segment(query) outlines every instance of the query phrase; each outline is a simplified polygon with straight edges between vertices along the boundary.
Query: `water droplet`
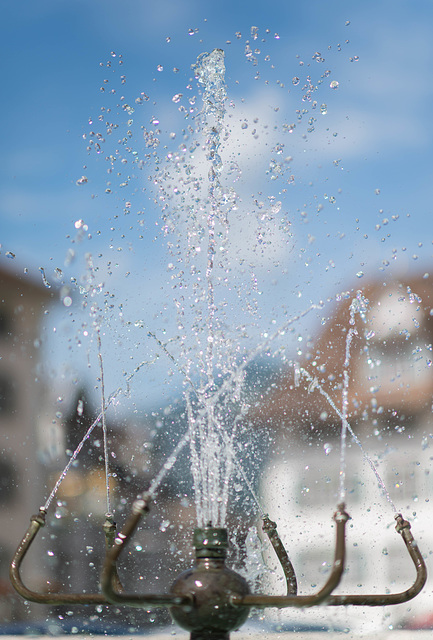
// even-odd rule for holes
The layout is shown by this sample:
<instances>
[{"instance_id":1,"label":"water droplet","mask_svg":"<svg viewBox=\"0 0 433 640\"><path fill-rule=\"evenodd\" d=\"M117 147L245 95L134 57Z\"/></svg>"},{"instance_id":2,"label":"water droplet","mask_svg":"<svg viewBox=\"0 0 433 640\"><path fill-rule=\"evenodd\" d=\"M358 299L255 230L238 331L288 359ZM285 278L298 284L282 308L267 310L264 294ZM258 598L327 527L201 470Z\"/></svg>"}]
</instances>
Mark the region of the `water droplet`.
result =
<instances>
[{"instance_id":1,"label":"water droplet","mask_svg":"<svg viewBox=\"0 0 433 640\"><path fill-rule=\"evenodd\" d=\"M172 102L177 103L180 101L183 96L182 92L177 94L175 94L172 98Z\"/></svg>"},{"instance_id":2,"label":"water droplet","mask_svg":"<svg viewBox=\"0 0 433 640\"><path fill-rule=\"evenodd\" d=\"M320 52L315 52L313 56L312 55L312 59L319 63L321 63L325 61L326 60L322 57Z\"/></svg>"},{"instance_id":3,"label":"water droplet","mask_svg":"<svg viewBox=\"0 0 433 640\"><path fill-rule=\"evenodd\" d=\"M170 525L170 521L168 520L163 520L160 525L159 528L159 529L161 532L165 532L166 531L168 526Z\"/></svg>"},{"instance_id":4,"label":"water droplet","mask_svg":"<svg viewBox=\"0 0 433 640\"><path fill-rule=\"evenodd\" d=\"M421 441L421 448L423 451L427 449L429 446L429 438L428 436L424 436Z\"/></svg>"},{"instance_id":5,"label":"water droplet","mask_svg":"<svg viewBox=\"0 0 433 640\"><path fill-rule=\"evenodd\" d=\"M308 387L308 393L311 393L318 385L318 381L316 377L310 382L310 383Z\"/></svg>"},{"instance_id":6,"label":"water droplet","mask_svg":"<svg viewBox=\"0 0 433 640\"><path fill-rule=\"evenodd\" d=\"M157 70L158 72L162 72L164 67L162 66L164 65L158 64L157 66Z\"/></svg>"},{"instance_id":7,"label":"water droplet","mask_svg":"<svg viewBox=\"0 0 433 640\"><path fill-rule=\"evenodd\" d=\"M332 444L328 443L325 443L323 446L324 450L326 455L328 455L332 452L333 446L332 448Z\"/></svg>"},{"instance_id":8,"label":"water droplet","mask_svg":"<svg viewBox=\"0 0 433 640\"><path fill-rule=\"evenodd\" d=\"M330 88L336 90L334 89L338 89L339 85L339 82L335 80L332 80L330 84Z\"/></svg>"},{"instance_id":9,"label":"water droplet","mask_svg":"<svg viewBox=\"0 0 433 640\"><path fill-rule=\"evenodd\" d=\"M51 288L51 286L47 280L45 273L45 271L43 267L40 267L39 270L42 276L43 283L46 288Z\"/></svg>"},{"instance_id":10,"label":"water droplet","mask_svg":"<svg viewBox=\"0 0 433 640\"><path fill-rule=\"evenodd\" d=\"M298 77L293 77L292 82L293 85L295 85L299 84L300 80Z\"/></svg>"},{"instance_id":11,"label":"water droplet","mask_svg":"<svg viewBox=\"0 0 433 640\"><path fill-rule=\"evenodd\" d=\"M360 271L356 273L356 277L361 278L364 276L364 272L362 271Z\"/></svg>"},{"instance_id":12,"label":"water droplet","mask_svg":"<svg viewBox=\"0 0 433 640\"><path fill-rule=\"evenodd\" d=\"M10 259L14 259L16 256L17 255L10 251L7 251L5 254L6 257Z\"/></svg>"}]
</instances>

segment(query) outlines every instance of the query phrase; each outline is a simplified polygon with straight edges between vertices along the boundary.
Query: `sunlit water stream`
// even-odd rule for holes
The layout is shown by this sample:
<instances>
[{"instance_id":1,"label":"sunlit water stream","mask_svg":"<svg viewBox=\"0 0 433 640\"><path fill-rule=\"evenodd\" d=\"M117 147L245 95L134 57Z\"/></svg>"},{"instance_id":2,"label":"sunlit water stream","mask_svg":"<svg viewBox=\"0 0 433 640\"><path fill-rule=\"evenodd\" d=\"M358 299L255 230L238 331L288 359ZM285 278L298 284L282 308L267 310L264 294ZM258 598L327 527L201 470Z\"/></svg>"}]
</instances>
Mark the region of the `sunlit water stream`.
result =
<instances>
[{"instance_id":1,"label":"sunlit water stream","mask_svg":"<svg viewBox=\"0 0 433 640\"><path fill-rule=\"evenodd\" d=\"M228 505L235 467L252 495L260 514L265 513L247 472L243 468L243 457L254 456L259 452L249 452L248 417L251 407L245 388L245 369L262 353L281 355L281 339L293 324L300 323L305 316L324 307L323 301L308 307L300 314L291 317L253 348L245 346L243 339L247 336L248 317L253 318L257 311L256 288L253 277L255 266L251 260L240 281L233 272L232 261L239 249L231 244L232 218L243 205L233 186L224 187L222 153L228 134L225 119L228 96L225 81L224 51L217 49L200 55L193 69L203 104L196 116L196 136L202 140L190 146L197 149L198 161L193 152L188 160L178 153L168 153L153 177L163 215L163 227L173 261L169 266L174 280L173 296L178 334L175 354L171 350L170 340L164 343L155 333L149 331L157 346L183 376L188 427L159 473L146 489L154 496L176 462L178 454L185 446L189 447L198 525L226 526ZM315 390L323 395L341 422L341 435L338 502L346 500L346 439L349 432L373 471L382 490L395 511L390 495L374 464L349 424L348 390L351 342L355 337L362 338L355 327L357 314L365 322L369 301L358 291L350 306L343 373L341 408L337 408L329 395L309 372L294 361L287 361L285 367L293 367L296 387L306 378L311 392ZM73 453L45 504L47 510L66 475L96 427L102 427L106 478L107 512L111 513L109 456L107 435L106 412L121 394L129 393L131 379L141 370L141 363L127 376L127 385L106 396L104 378L103 346L101 336L105 320L97 304L90 304L96 340L99 366L100 412ZM280 204L271 208L260 217L265 226L280 210ZM89 256L88 292L95 294L92 260ZM289 225L287 229L287 244L293 240ZM239 323L232 327L232 317ZM232 315L237 304L238 315Z\"/></svg>"}]
</instances>

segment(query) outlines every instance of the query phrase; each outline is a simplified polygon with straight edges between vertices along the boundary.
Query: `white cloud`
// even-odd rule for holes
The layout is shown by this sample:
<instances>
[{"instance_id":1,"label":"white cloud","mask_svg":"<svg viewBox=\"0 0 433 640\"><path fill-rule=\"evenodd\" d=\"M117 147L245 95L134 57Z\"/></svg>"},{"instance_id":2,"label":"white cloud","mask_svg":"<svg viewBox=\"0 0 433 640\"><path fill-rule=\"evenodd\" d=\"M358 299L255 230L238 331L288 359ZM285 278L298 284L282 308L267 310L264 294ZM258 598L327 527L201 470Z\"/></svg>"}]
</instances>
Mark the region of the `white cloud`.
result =
<instances>
[{"instance_id":1,"label":"white cloud","mask_svg":"<svg viewBox=\"0 0 433 640\"><path fill-rule=\"evenodd\" d=\"M421 148L425 148L431 143L426 135L421 121L414 119L408 119L404 113L385 113L367 109L363 110L354 108L346 109L337 108L328 115L322 117L326 127L321 126L304 141L294 138L293 153L305 151L309 154L314 154L314 158L317 163L325 159L332 160L343 158L344 160L362 158L369 154L380 151L386 154L407 150L411 151Z\"/></svg>"},{"instance_id":2,"label":"white cloud","mask_svg":"<svg viewBox=\"0 0 433 640\"><path fill-rule=\"evenodd\" d=\"M222 209L228 212L228 228L219 227L222 234L228 233L228 241L223 248L225 261L232 269L243 268L246 263L253 262L257 270L266 269L286 257L291 247L290 227L287 223L278 198L269 199L264 195L257 195L260 190L260 185L265 186L270 161L275 155L272 148L278 143L278 133L273 128L273 109L270 105L275 98L275 91L269 95L257 94L257 98L234 108L228 107L219 151L223 165L220 180L222 188L228 200L233 199L233 205L222 205ZM208 173L211 165L206 156L204 133L200 131L195 136L200 145L191 154L185 153L185 160L189 165L189 176L181 167L175 155L170 164L165 178L159 182L165 194L165 202L169 202L172 210L182 201L182 206L176 209L172 221L173 230L184 239L190 250L196 242L197 251L206 252L207 220L209 209L209 182ZM173 195L175 189L179 190L179 195ZM284 165L284 155L280 159Z\"/></svg>"}]
</instances>

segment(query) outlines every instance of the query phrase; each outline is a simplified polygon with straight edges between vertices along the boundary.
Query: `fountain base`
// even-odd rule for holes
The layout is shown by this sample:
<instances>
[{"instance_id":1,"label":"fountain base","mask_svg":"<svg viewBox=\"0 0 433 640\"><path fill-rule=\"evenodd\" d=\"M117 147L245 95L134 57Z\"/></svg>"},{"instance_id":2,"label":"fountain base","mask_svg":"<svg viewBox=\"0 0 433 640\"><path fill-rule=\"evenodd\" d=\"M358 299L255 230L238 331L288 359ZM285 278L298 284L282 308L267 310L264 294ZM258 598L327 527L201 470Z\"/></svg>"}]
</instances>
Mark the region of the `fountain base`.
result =
<instances>
[{"instance_id":1,"label":"fountain base","mask_svg":"<svg viewBox=\"0 0 433 640\"><path fill-rule=\"evenodd\" d=\"M226 529L208 527L194 530L194 544L196 551L196 563L194 567L183 572L172 585L171 595L192 597L192 606L173 606L169 609L175 622L183 628L191 632L191 640L228 640L230 631L237 629L245 622L249 614L249 607L237 606L232 603L233 596L245 596L251 592L245 579L234 571L225 566L225 560L228 546Z\"/></svg>"}]
</instances>

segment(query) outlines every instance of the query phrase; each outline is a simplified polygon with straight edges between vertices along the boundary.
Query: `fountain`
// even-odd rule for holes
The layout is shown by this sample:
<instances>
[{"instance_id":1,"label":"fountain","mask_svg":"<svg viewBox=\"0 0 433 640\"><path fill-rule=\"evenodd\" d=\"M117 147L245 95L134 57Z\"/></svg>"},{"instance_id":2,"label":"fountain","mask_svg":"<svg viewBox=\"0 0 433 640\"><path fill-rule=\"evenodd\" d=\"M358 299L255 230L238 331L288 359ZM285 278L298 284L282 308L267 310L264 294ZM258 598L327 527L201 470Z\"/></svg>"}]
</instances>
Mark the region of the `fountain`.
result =
<instances>
[{"instance_id":1,"label":"fountain","mask_svg":"<svg viewBox=\"0 0 433 640\"><path fill-rule=\"evenodd\" d=\"M238 468L248 484L248 478L237 456L236 437L249 408L242 400L243 375L247 366L295 321L322 305L312 305L302 314L287 321L257 348L236 361L224 334L223 300L217 297L217 283L227 279L229 232L228 213L236 202L236 193L224 191L221 182L222 163L220 147L224 132L225 102L227 97L224 76L224 53L218 49L199 57L194 68L195 76L202 90L204 149L209 168L207 176L208 194L195 208L183 203L180 208L192 217L194 224L183 249L190 254L194 251L201 256L194 265L197 306L193 322L199 353L198 382L192 371L193 363L187 347L183 353L183 364L172 358L185 377L187 390L185 396L188 418L188 430L148 490L135 499L131 514L121 531L117 533L108 498L105 524L106 555L101 577L101 593L40 593L28 588L21 579L21 565L36 536L45 523L47 511L56 492L94 427L102 421L108 493L109 489L105 413L115 395L106 400L100 335L97 331L101 386L101 413L88 430L59 479L46 503L32 519L31 523L12 560L10 573L13 586L24 599L43 604L64 604L111 605L131 607L168 607L176 624L191 632L191 640L227 640L231 631L239 628L246 620L252 608L304 608L322 605L341 606L381 606L406 602L418 594L426 582L426 568L421 554L410 530L410 523L399 513L395 513L396 529L403 541L416 570L415 583L403 592L386 594L342 595L335 594L345 568L345 530L349 516L345 509L345 449L347 432L353 433L348 420L347 406L348 372L351 341L356 332L354 316L365 313L363 296L358 293L351 306L350 328L347 334L341 419L342 427L339 501L334 516L336 539L332 568L324 585L312 594L298 594L296 573L277 531L276 524L263 514L263 528L280 562L285 578L287 590L285 595L252 594L245 578L226 566L228 535L226 524L228 495L234 468ZM121 554L149 509L160 485L183 447L189 444L198 524L193 536L196 560L195 566L180 574L167 594L130 593L118 577L117 569ZM167 180L172 178L169 168L154 180L164 200ZM200 182L190 176L182 181L194 190L201 190ZM171 219L165 218L166 226L183 223L178 213ZM153 336L168 356L172 357L169 349ZM176 303L182 314L186 313L179 296ZM307 374L299 369L298 376Z\"/></svg>"},{"instance_id":2,"label":"fountain","mask_svg":"<svg viewBox=\"0 0 433 640\"><path fill-rule=\"evenodd\" d=\"M339 584L345 567L345 527L349 517L343 505L339 505L334 516L336 527L336 542L333 566L327 581L318 592L308 595L298 595L294 570L276 530L276 525L265 515L263 526L276 552L286 577L287 595L278 596L257 594L250 594L249 586L243 577L225 566L227 547L227 529L208 526L194 531L194 545L196 552L196 565L182 573L173 584L169 594L164 595L128 593L120 583L116 567L120 554L133 535L143 515L149 510L151 496L145 495L134 502L131 515L121 532L116 536L112 519L107 518L104 527L107 544L107 554L101 578L102 593L90 594L43 594L32 591L23 584L20 574L21 563L41 527L45 524L46 510L42 509L31 520L31 524L13 558L10 573L13 586L24 599L43 604L113 604L134 607L168 607L175 622L191 632L191 640L205 638L216 640L228 640L230 631L240 627L246 620L251 608L284 607L306 608L323 604L334 606L382 606L403 603L415 597L422 589L426 580L426 569L424 561L410 530L410 524L400 514L396 514L396 531L401 535L416 569L416 578L412 586L403 592L392 594L346 595L334 595L334 591Z\"/></svg>"}]
</instances>

